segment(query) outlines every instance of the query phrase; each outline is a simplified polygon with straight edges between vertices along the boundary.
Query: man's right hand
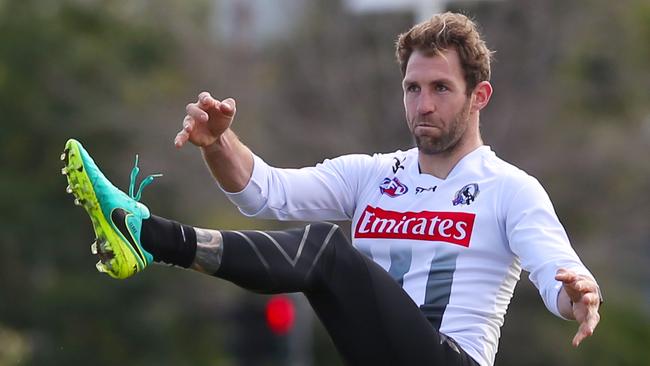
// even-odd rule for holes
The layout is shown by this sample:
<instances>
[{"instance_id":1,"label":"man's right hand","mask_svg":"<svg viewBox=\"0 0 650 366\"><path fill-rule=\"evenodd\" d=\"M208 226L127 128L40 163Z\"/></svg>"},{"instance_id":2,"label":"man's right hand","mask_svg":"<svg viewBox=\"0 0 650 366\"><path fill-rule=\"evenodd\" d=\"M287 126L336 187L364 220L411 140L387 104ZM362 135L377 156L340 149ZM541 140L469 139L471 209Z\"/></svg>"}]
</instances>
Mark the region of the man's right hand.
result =
<instances>
[{"instance_id":1,"label":"man's right hand","mask_svg":"<svg viewBox=\"0 0 650 366\"><path fill-rule=\"evenodd\" d=\"M230 98L220 101L215 99L207 92L201 92L196 103L191 103L186 106L186 110L187 114L182 122L183 128L175 137L174 143L177 148L184 146L187 141L199 147L209 147L218 141L221 136L231 125L236 112L236 104L234 99Z\"/></svg>"}]
</instances>

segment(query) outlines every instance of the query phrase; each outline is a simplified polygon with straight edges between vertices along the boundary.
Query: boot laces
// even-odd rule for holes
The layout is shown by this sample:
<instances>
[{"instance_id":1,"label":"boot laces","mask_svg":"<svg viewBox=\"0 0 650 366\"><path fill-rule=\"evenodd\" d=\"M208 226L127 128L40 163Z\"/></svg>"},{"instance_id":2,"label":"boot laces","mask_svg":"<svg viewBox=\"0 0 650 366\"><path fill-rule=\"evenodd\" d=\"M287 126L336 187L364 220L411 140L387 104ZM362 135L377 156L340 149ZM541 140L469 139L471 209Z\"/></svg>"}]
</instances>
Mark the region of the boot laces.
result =
<instances>
[{"instance_id":1,"label":"boot laces","mask_svg":"<svg viewBox=\"0 0 650 366\"><path fill-rule=\"evenodd\" d=\"M153 174L148 176L141 182L137 191L134 196L135 185L137 177L139 173L138 160L138 156L136 153L135 159L135 163L130 175L129 196L135 200L139 202L144 188L152 183L154 179L163 176L163 174Z\"/></svg>"}]
</instances>

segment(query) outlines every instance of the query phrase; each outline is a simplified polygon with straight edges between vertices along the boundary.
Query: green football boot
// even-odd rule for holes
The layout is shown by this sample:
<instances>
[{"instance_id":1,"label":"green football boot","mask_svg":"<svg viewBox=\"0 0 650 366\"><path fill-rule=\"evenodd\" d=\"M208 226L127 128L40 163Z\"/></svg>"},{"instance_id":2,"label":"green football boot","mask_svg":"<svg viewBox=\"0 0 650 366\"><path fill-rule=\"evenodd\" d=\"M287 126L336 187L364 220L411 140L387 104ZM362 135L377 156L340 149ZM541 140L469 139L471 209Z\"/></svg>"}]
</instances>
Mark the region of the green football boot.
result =
<instances>
[{"instance_id":1,"label":"green football boot","mask_svg":"<svg viewBox=\"0 0 650 366\"><path fill-rule=\"evenodd\" d=\"M100 260L96 265L97 270L118 279L125 279L145 269L153 260L153 256L142 247L140 240L142 221L150 217L150 213L147 207L138 201L145 186L151 183L159 174L149 176L143 180L136 194L134 194L135 182L139 171L137 155L130 179L129 195L119 190L104 176L88 153L78 141L71 139L66 143L61 159L65 164L61 174L66 175L68 183L67 192L75 196L75 204L83 207L90 217L97 239L91 246L91 252L99 256Z\"/></svg>"}]
</instances>

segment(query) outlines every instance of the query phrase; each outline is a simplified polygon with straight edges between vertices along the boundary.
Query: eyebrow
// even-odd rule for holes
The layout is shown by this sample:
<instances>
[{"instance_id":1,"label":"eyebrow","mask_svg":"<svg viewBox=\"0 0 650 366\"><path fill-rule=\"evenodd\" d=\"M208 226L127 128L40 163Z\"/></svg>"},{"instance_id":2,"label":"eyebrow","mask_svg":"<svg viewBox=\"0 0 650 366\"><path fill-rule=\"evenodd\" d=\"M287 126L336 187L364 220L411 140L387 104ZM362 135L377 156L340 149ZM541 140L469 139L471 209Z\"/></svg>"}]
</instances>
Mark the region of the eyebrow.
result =
<instances>
[{"instance_id":1,"label":"eyebrow","mask_svg":"<svg viewBox=\"0 0 650 366\"><path fill-rule=\"evenodd\" d=\"M454 85L454 83L451 79L445 78L437 78L426 83L429 84L439 84ZM402 85L407 85L418 84L418 82L414 80L405 78L402 82Z\"/></svg>"}]
</instances>

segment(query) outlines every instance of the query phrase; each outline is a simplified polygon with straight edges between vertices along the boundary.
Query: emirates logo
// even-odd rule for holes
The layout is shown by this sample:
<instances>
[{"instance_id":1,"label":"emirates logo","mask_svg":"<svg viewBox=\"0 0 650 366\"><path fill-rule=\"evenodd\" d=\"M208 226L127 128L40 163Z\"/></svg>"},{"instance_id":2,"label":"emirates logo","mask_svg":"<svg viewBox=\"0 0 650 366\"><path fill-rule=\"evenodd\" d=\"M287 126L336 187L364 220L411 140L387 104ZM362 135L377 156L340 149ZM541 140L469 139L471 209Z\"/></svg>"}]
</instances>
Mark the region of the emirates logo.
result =
<instances>
[{"instance_id":1,"label":"emirates logo","mask_svg":"<svg viewBox=\"0 0 650 366\"><path fill-rule=\"evenodd\" d=\"M435 212L431 211L409 212L403 212L389 211L378 208L367 206L358 221L355 229L354 238L363 238L405 239L444 242L469 247L475 219L475 213L455 212Z\"/></svg>"}]
</instances>

